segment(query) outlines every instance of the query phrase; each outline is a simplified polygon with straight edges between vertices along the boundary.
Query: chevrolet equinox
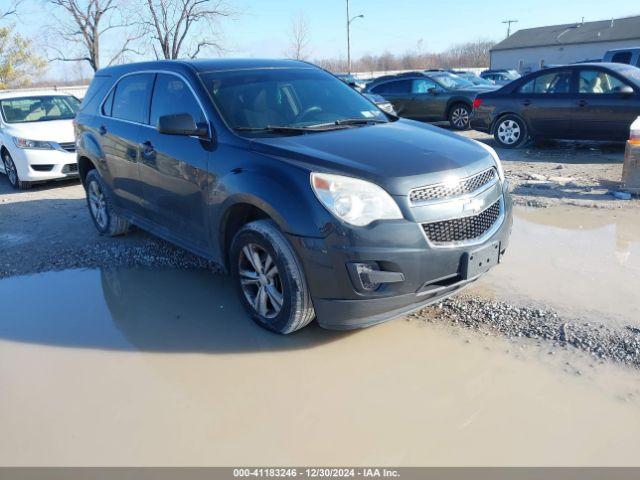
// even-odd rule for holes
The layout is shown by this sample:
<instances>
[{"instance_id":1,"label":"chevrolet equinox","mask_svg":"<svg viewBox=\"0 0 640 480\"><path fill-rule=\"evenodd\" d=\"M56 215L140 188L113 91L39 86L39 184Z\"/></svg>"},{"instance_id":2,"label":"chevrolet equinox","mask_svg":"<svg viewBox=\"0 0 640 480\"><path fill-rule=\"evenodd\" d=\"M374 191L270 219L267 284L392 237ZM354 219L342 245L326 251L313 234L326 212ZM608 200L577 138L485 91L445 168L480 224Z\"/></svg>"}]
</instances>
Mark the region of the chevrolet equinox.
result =
<instances>
[{"instance_id":1,"label":"chevrolet equinox","mask_svg":"<svg viewBox=\"0 0 640 480\"><path fill-rule=\"evenodd\" d=\"M512 223L511 203L499 158L491 147L432 126L386 114L367 99L328 72L307 63L292 60L224 60L160 61L108 67L97 72L76 117L77 154L80 178L86 190L89 212L98 231L105 235L122 235L135 225L222 266L231 276L244 306L256 323L279 333L291 333L315 319L325 328L348 329L373 325L442 299L475 280L498 262L506 249Z\"/></svg>"}]
</instances>

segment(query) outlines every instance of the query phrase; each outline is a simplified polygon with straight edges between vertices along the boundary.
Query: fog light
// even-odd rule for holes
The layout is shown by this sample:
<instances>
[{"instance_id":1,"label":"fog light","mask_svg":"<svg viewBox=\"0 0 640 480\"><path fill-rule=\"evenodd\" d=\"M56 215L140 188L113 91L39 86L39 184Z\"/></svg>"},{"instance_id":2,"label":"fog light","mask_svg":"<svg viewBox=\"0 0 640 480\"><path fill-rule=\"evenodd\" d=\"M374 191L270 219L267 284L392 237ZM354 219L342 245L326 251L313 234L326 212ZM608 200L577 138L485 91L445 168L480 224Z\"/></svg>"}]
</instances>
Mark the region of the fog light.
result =
<instances>
[{"instance_id":1,"label":"fog light","mask_svg":"<svg viewBox=\"0 0 640 480\"><path fill-rule=\"evenodd\" d=\"M376 262L371 261L369 262L356 262L347 264L347 268L356 290L363 293L373 292L379 289L382 284L403 282L405 278L403 273L391 271L384 271L380 269L380 265Z\"/></svg>"},{"instance_id":2,"label":"fog light","mask_svg":"<svg viewBox=\"0 0 640 480\"><path fill-rule=\"evenodd\" d=\"M378 265L374 263L369 264L361 263L356 263L355 265L358 276L361 284L364 290L369 291L374 291L380 287L380 283L376 283L370 280L370 273L374 271L378 271L379 269Z\"/></svg>"}]
</instances>

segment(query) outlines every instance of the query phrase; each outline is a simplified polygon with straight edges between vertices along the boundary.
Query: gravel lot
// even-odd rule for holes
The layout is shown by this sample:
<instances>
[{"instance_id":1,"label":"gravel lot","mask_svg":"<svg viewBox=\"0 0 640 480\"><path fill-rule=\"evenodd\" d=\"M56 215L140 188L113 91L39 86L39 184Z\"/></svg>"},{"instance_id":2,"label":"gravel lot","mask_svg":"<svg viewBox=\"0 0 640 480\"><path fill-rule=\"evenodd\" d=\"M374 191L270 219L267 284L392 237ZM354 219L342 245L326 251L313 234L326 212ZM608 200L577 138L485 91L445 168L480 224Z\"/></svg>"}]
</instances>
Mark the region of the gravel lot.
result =
<instances>
[{"instance_id":1,"label":"gravel lot","mask_svg":"<svg viewBox=\"0 0 640 480\"><path fill-rule=\"evenodd\" d=\"M0 176L0 243L4 246L0 252L0 278L55 270L126 266L169 267L181 269L216 269L214 265L139 230L118 238L101 237L96 233L87 211L82 187L75 181L46 184L27 191L13 191L4 176ZM578 144L574 142L554 142L516 150L500 150L507 176L512 183L516 203L537 207L546 207L562 204L601 208L639 208L640 199L617 200L609 193L618 188L622 169L624 146L616 144ZM453 299L415 314L412 318L464 327L486 334L506 336L516 341L522 338L533 339L545 348L567 346L582 350L601 360L609 360L640 367L640 331L634 328L616 329L594 324L575 324L551 311L516 306L479 297L459 296ZM475 132L465 132L466 136L493 144L491 137Z\"/></svg>"}]
</instances>

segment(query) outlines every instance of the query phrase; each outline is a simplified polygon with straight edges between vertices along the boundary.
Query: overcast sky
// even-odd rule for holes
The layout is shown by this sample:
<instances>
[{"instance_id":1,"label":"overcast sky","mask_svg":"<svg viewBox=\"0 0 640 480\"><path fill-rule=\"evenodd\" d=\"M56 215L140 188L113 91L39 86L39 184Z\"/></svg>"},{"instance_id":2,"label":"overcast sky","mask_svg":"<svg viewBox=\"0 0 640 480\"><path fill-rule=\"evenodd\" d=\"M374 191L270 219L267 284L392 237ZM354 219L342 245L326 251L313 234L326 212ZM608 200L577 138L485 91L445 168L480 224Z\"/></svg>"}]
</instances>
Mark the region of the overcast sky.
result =
<instances>
[{"instance_id":1,"label":"overcast sky","mask_svg":"<svg viewBox=\"0 0 640 480\"><path fill-rule=\"evenodd\" d=\"M378 54L385 52L400 53L417 47L419 41L424 51L441 51L453 44L480 39L500 40L505 37L507 27L500 22L506 19L518 19L512 30L538 26L577 22L583 17L588 21L640 14L640 2L633 0L604 1L600 0L538 0L534 2L495 0L458 0L454 1L414 0L350 0L352 15L364 14L364 18L356 20L352 25L352 54L355 58L365 53ZM232 19L225 19L221 25L223 42L227 50L224 56L241 57L282 57L287 46L291 17L303 11L310 28L311 46L311 59L346 55L345 0L227 0L239 13ZM43 0L26 0L24 11L19 20L22 31L33 38L35 43L43 41L42 28L51 18ZM63 69L72 70L69 64L59 63L50 70L50 76L62 76ZM111 40L107 38L104 45L107 49ZM9 0L0 0L1 4Z\"/></svg>"}]
</instances>

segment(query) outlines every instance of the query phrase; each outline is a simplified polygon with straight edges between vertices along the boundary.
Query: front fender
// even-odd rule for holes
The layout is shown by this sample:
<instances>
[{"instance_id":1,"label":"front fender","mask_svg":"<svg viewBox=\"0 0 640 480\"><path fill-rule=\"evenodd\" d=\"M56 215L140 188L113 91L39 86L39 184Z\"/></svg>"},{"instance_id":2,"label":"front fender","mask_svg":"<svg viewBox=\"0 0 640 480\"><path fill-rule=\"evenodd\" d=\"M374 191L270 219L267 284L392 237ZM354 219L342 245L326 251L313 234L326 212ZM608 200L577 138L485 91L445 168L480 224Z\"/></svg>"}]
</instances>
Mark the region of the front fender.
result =
<instances>
[{"instance_id":1,"label":"front fender","mask_svg":"<svg viewBox=\"0 0 640 480\"><path fill-rule=\"evenodd\" d=\"M310 173L302 169L294 169L288 168L272 168L245 170L229 173L219 181L224 198L218 205L212 224L214 232L218 231L223 242L224 240L226 223L229 213L233 207L242 204L251 205L261 210L274 220L282 231L291 235L321 238L328 234L327 226L332 222L333 218L322 206L313 193L310 183Z\"/></svg>"}]
</instances>

